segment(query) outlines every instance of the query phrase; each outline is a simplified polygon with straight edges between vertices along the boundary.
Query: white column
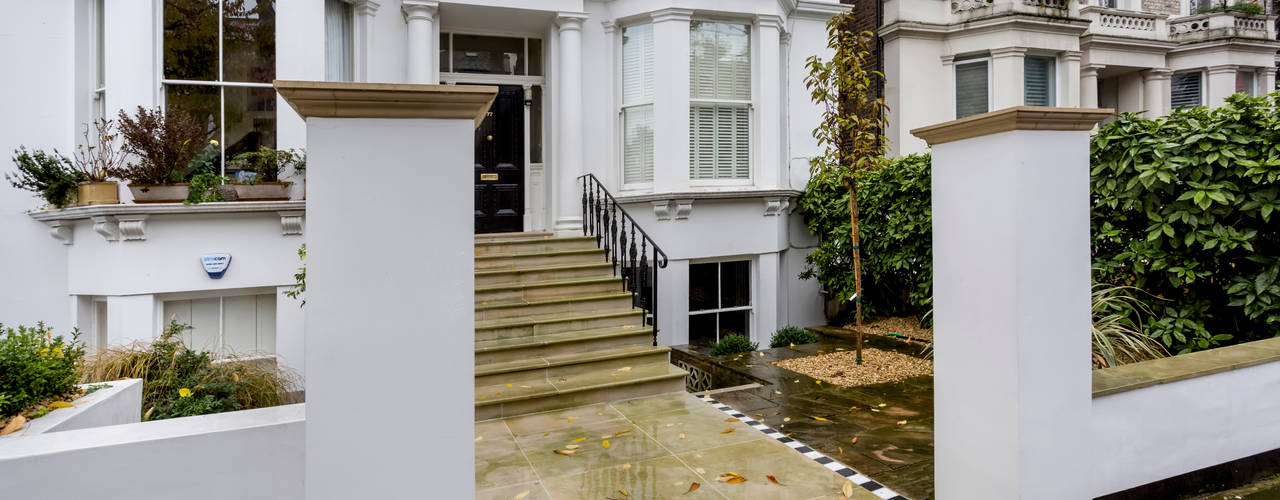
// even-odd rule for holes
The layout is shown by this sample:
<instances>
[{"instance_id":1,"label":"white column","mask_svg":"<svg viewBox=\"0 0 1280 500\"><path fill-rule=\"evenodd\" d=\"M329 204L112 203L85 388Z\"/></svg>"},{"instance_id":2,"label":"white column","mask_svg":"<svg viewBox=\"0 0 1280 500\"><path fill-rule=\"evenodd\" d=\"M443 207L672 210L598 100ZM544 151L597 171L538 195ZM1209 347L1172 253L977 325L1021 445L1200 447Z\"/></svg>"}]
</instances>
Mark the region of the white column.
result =
<instances>
[{"instance_id":1,"label":"white column","mask_svg":"<svg viewBox=\"0 0 1280 500\"><path fill-rule=\"evenodd\" d=\"M1025 105L1024 90L1025 77L1024 66L1026 49L1019 47L1007 47L991 50L992 63L991 84L990 90L992 94L992 110L997 110L1009 107Z\"/></svg>"},{"instance_id":2,"label":"white column","mask_svg":"<svg viewBox=\"0 0 1280 500\"><path fill-rule=\"evenodd\" d=\"M406 20L406 79L407 83L433 84L438 82L437 65L434 69L431 62L437 58L436 40L433 36L434 31L433 26L438 8L438 2L426 0L403 0L402 7Z\"/></svg>"},{"instance_id":3,"label":"white column","mask_svg":"<svg viewBox=\"0 0 1280 500\"><path fill-rule=\"evenodd\" d=\"M557 55L559 72L554 82L559 85L557 103L559 124L556 141L556 163L552 164L555 192L553 197L556 209L555 233L562 235L581 234L582 227L581 182L577 179L583 172L583 143L582 56L582 25L588 16L578 13L558 13L556 18L559 34Z\"/></svg>"},{"instance_id":4,"label":"white column","mask_svg":"<svg viewBox=\"0 0 1280 500\"><path fill-rule=\"evenodd\" d=\"M1071 500L1089 498L1090 452L1088 441L1091 402L1090 321L1089 130L1111 111L1058 108L1047 112L1012 109L998 111L979 127L954 121L912 131L932 145L935 355L935 487L937 498Z\"/></svg>"},{"instance_id":5,"label":"white column","mask_svg":"<svg viewBox=\"0 0 1280 500\"><path fill-rule=\"evenodd\" d=\"M366 82L371 80L370 58L375 51L375 31L372 26L380 4L373 0L356 0L353 4L355 19L353 26L353 80L361 82Z\"/></svg>"},{"instance_id":6,"label":"white column","mask_svg":"<svg viewBox=\"0 0 1280 500\"><path fill-rule=\"evenodd\" d=\"M1164 68L1153 68L1141 72L1143 83L1143 109L1147 110L1146 117L1153 118L1164 115L1168 112L1171 100L1169 83L1171 79L1172 71Z\"/></svg>"},{"instance_id":7,"label":"white column","mask_svg":"<svg viewBox=\"0 0 1280 500\"><path fill-rule=\"evenodd\" d=\"M1209 66L1207 73L1207 84L1205 90L1205 105L1211 107L1221 106L1227 97L1235 93L1236 87L1236 73L1239 67L1236 65L1221 65L1217 66Z\"/></svg>"},{"instance_id":8,"label":"white column","mask_svg":"<svg viewBox=\"0 0 1280 500\"><path fill-rule=\"evenodd\" d=\"M762 188L775 188L781 185L786 163L781 153L782 147L781 79L787 70L781 67L780 36L783 21L778 16L761 15L756 18L755 54L752 71L755 76L752 89L756 153L753 177L756 186Z\"/></svg>"},{"instance_id":9,"label":"white column","mask_svg":"<svg viewBox=\"0 0 1280 500\"><path fill-rule=\"evenodd\" d=\"M670 260L668 267L659 271L658 312L658 343L662 345L680 345L689 343L688 323L689 303L688 299L689 285L689 260Z\"/></svg>"},{"instance_id":10,"label":"white column","mask_svg":"<svg viewBox=\"0 0 1280 500\"><path fill-rule=\"evenodd\" d=\"M685 9L665 9L652 14L655 61L661 62L654 65L654 123L663 125L654 129L654 192L675 192L687 190L689 182L689 77L689 34L692 11Z\"/></svg>"},{"instance_id":11,"label":"white column","mask_svg":"<svg viewBox=\"0 0 1280 500\"><path fill-rule=\"evenodd\" d=\"M780 265L778 253L766 253L759 255L756 261L756 295L755 326L751 336L752 340L759 343L763 347L767 347L772 334L780 327L779 310L783 308L782 302L788 299L779 293L779 285Z\"/></svg>"},{"instance_id":12,"label":"white column","mask_svg":"<svg viewBox=\"0 0 1280 500\"><path fill-rule=\"evenodd\" d=\"M1098 79L1098 72L1105 66L1092 65L1085 65L1080 67L1080 107L1087 108L1096 108L1098 105L1099 94Z\"/></svg>"},{"instance_id":13,"label":"white column","mask_svg":"<svg viewBox=\"0 0 1280 500\"><path fill-rule=\"evenodd\" d=\"M1258 81L1255 83L1260 86L1257 90L1258 95L1264 95L1276 91L1276 75L1277 71L1275 67L1271 66L1266 67L1261 67L1257 69Z\"/></svg>"},{"instance_id":14,"label":"white column","mask_svg":"<svg viewBox=\"0 0 1280 500\"><path fill-rule=\"evenodd\" d=\"M276 82L277 90L306 121L309 171L307 208L308 278L307 304L304 309L307 412L305 438L305 498L312 500L365 498L375 489L379 498L423 498L423 484L430 484L432 498L470 498L474 496L473 442L469 433L441 433L440 429L469 429L473 424L474 385L464 375L473 371L472 294L457 291L474 289L473 154L474 125L494 100L496 87L401 85L319 82ZM430 232L407 229L402 218L388 213L408 213L425 198L437 202ZM384 406L392 400L397 411L379 413L377 425L362 426L357 439L352 436L352 409ZM426 317L439 331L465 332L460 335L426 335L405 326L421 323ZM430 398L403 397L421 389L421 380L432 380ZM377 169L378 175L351 175L361 168ZM361 338L354 332L378 332L377 339Z\"/></svg>"},{"instance_id":15,"label":"white column","mask_svg":"<svg viewBox=\"0 0 1280 500\"><path fill-rule=\"evenodd\" d=\"M1061 74L1057 79L1061 88L1058 94L1057 107L1082 107L1081 99L1082 93L1081 87L1082 81L1081 76L1081 51L1066 51L1061 58Z\"/></svg>"}]
</instances>

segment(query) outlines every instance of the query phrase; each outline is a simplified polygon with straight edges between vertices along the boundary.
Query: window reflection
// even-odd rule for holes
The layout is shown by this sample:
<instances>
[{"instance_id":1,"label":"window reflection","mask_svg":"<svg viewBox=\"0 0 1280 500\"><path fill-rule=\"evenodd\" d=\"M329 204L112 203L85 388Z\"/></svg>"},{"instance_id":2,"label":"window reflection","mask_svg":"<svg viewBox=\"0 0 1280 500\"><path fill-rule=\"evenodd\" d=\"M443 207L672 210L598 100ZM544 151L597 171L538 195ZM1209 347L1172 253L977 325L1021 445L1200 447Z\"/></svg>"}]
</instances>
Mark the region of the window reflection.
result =
<instances>
[{"instance_id":1,"label":"window reflection","mask_svg":"<svg viewBox=\"0 0 1280 500\"><path fill-rule=\"evenodd\" d=\"M223 81L271 83L275 75L275 20L274 1L244 0L224 0L222 8L223 14Z\"/></svg>"}]
</instances>

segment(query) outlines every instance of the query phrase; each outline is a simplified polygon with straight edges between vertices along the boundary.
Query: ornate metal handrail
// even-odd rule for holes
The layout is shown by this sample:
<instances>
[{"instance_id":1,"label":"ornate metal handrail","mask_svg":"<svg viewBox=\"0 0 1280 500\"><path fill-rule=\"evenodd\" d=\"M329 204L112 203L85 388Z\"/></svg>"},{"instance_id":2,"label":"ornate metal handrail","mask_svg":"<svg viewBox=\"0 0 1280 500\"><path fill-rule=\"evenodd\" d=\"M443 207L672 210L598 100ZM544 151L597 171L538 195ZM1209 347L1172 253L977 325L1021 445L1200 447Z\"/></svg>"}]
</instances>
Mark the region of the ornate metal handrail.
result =
<instances>
[{"instance_id":1,"label":"ornate metal handrail","mask_svg":"<svg viewBox=\"0 0 1280 500\"><path fill-rule=\"evenodd\" d=\"M632 293L634 306L646 311L645 324L654 326L654 344L657 345L658 319L657 297L658 291L657 270L668 266L668 257L636 222L592 173L578 177L582 184L583 230L585 236L595 236L598 247L604 249L608 258L613 265L614 276L623 276L625 290Z\"/></svg>"}]
</instances>

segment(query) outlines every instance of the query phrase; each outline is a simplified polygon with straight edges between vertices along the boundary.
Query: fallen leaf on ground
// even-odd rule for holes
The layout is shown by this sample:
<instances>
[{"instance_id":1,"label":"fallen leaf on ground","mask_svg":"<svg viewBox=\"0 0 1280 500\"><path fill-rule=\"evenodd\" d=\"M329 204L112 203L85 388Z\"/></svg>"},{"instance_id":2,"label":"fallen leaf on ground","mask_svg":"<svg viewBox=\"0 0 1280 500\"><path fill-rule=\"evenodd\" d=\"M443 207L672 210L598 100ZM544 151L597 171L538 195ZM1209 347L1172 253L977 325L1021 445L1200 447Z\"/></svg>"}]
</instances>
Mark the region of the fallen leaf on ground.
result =
<instances>
[{"instance_id":1,"label":"fallen leaf on ground","mask_svg":"<svg viewBox=\"0 0 1280 500\"><path fill-rule=\"evenodd\" d=\"M846 498L852 498L854 493L853 484L851 481L847 481L842 487L842 492Z\"/></svg>"},{"instance_id":2,"label":"fallen leaf on ground","mask_svg":"<svg viewBox=\"0 0 1280 500\"><path fill-rule=\"evenodd\" d=\"M514 385L507 383L509 384L505 384L505 387L511 387Z\"/></svg>"},{"instance_id":3,"label":"fallen leaf on ground","mask_svg":"<svg viewBox=\"0 0 1280 500\"><path fill-rule=\"evenodd\" d=\"M785 422L789 422L791 419L790 417L786 417L782 420Z\"/></svg>"},{"instance_id":4,"label":"fallen leaf on ground","mask_svg":"<svg viewBox=\"0 0 1280 500\"><path fill-rule=\"evenodd\" d=\"M880 410L875 408L871 408L871 411L876 412L880 412Z\"/></svg>"},{"instance_id":5,"label":"fallen leaf on ground","mask_svg":"<svg viewBox=\"0 0 1280 500\"><path fill-rule=\"evenodd\" d=\"M741 421L737 418L730 417L725 420L727 422L738 422Z\"/></svg>"},{"instance_id":6,"label":"fallen leaf on ground","mask_svg":"<svg viewBox=\"0 0 1280 500\"><path fill-rule=\"evenodd\" d=\"M474 441L477 442L481 441L483 438L483 436L477 436Z\"/></svg>"},{"instance_id":7,"label":"fallen leaf on ground","mask_svg":"<svg viewBox=\"0 0 1280 500\"><path fill-rule=\"evenodd\" d=\"M758 417L764 417L764 414L760 413L756 413L758 414L754 414Z\"/></svg>"},{"instance_id":8,"label":"fallen leaf on ground","mask_svg":"<svg viewBox=\"0 0 1280 500\"><path fill-rule=\"evenodd\" d=\"M903 426L907 424L907 420L900 420L902 421L898 421L897 424L899 426Z\"/></svg>"},{"instance_id":9,"label":"fallen leaf on ground","mask_svg":"<svg viewBox=\"0 0 1280 500\"><path fill-rule=\"evenodd\" d=\"M857 441L858 441L858 437L854 436L856 437L851 438L850 441L851 444L856 445Z\"/></svg>"},{"instance_id":10,"label":"fallen leaf on ground","mask_svg":"<svg viewBox=\"0 0 1280 500\"><path fill-rule=\"evenodd\" d=\"M584 437L580 437L570 441L574 443L585 441L587 439Z\"/></svg>"},{"instance_id":11,"label":"fallen leaf on ground","mask_svg":"<svg viewBox=\"0 0 1280 500\"><path fill-rule=\"evenodd\" d=\"M628 366L618 369L618 371L624 371L622 372L628 371L632 369L632 367Z\"/></svg>"},{"instance_id":12,"label":"fallen leaf on ground","mask_svg":"<svg viewBox=\"0 0 1280 500\"><path fill-rule=\"evenodd\" d=\"M575 417L568 417L567 419L567 423L571 423L577 418Z\"/></svg>"},{"instance_id":13,"label":"fallen leaf on ground","mask_svg":"<svg viewBox=\"0 0 1280 500\"><path fill-rule=\"evenodd\" d=\"M838 451L840 455L844 455L844 451L842 447L838 447Z\"/></svg>"},{"instance_id":14,"label":"fallen leaf on ground","mask_svg":"<svg viewBox=\"0 0 1280 500\"><path fill-rule=\"evenodd\" d=\"M68 408L74 406L74 405L68 402L62 401L55 401L50 403L49 402L49 406L55 408Z\"/></svg>"},{"instance_id":15,"label":"fallen leaf on ground","mask_svg":"<svg viewBox=\"0 0 1280 500\"><path fill-rule=\"evenodd\" d=\"M700 483L696 482L692 482L690 485L689 489L687 490L686 494L692 492L696 490L700 487Z\"/></svg>"},{"instance_id":16,"label":"fallen leaf on ground","mask_svg":"<svg viewBox=\"0 0 1280 500\"><path fill-rule=\"evenodd\" d=\"M785 486L785 485L776 479L775 476L771 475L766 475L766 478L771 482L775 484L777 484L781 486Z\"/></svg>"},{"instance_id":17,"label":"fallen leaf on ground","mask_svg":"<svg viewBox=\"0 0 1280 500\"><path fill-rule=\"evenodd\" d=\"M625 464L621 466L622 470L628 470L633 466L630 464Z\"/></svg>"},{"instance_id":18,"label":"fallen leaf on ground","mask_svg":"<svg viewBox=\"0 0 1280 500\"><path fill-rule=\"evenodd\" d=\"M622 429L624 430L617 431L613 436L617 436L625 434L631 432L631 430L629 429Z\"/></svg>"},{"instance_id":19,"label":"fallen leaf on ground","mask_svg":"<svg viewBox=\"0 0 1280 500\"><path fill-rule=\"evenodd\" d=\"M695 471L696 472L699 474L704 474L706 473L705 469L701 468L696 468Z\"/></svg>"},{"instance_id":20,"label":"fallen leaf on ground","mask_svg":"<svg viewBox=\"0 0 1280 500\"><path fill-rule=\"evenodd\" d=\"M16 415L10 419L8 423L0 431L0 436L10 434L22 428L26 422L26 418L20 415Z\"/></svg>"},{"instance_id":21,"label":"fallen leaf on ground","mask_svg":"<svg viewBox=\"0 0 1280 500\"><path fill-rule=\"evenodd\" d=\"M815 384L820 385L821 385L822 381L820 380L815 380Z\"/></svg>"},{"instance_id":22,"label":"fallen leaf on ground","mask_svg":"<svg viewBox=\"0 0 1280 500\"><path fill-rule=\"evenodd\" d=\"M545 433L541 436L544 437L550 436L549 435L549 433Z\"/></svg>"},{"instance_id":23,"label":"fallen leaf on ground","mask_svg":"<svg viewBox=\"0 0 1280 500\"><path fill-rule=\"evenodd\" d=\"M685 439L686 435L684 433L680 433L678 437L680 438L678 439Z\"/></svg>"},{"instance_id":24,"label":"fallen leaf on ground","mask_svg":"<svg viewBox=\"0 0 1280 500\"><path fill-rule=\"evenodd\" d=\"M557 449L553 452L560 455L573 455L578 450L565 450Z\"/></svg>"},{"instance_id":25,"label":"fallen leaf on ground","mask_svg":"<svg viewBox=\"0 0 1280 500\"><path fill-rule=\"evenodd\" d=\"M879 405L878 403L878 407L882 408L887 406L888 405L884 403L880 403Z\"/></svg>"},{"instance_id":26,"label":"fallen leaf on ground","mask_svg":"<svg viewBox=\"0 0 1280 500\"><path fill-rule=\"evenodd\" d=\"M817 421L824 422L828 422L829 420L825 418L816 416L811 416L811 418Z\"/></svg>"},{"instance_id":27,"label":"fallen leaf on ground","mask_svg":"<svg viewBox=\"0 0 1280 500\"><path fill-rule=\"evenodd\" d=\"M610 442L607 440L603 440L602 443L602 447L605 448L609 448L610 446Z\"/></svg>"},{"instance_id":28,"label":"fallen leaf on ground","mask_svg":"<svg viewBox=\"0 0 1280 500\"><path fill-rule=\"evenodd\" d=\"M777 390L773 391L778 395L781 395L782 393L781 391Z\"/></svg>"},{"instance_id":29,"label":"fallen leaf on ground","mask_svg":"<svg viewBox=\"0 0 1280 500\"><path fill-rule=\"evenodd\" d=\"M734 428L727 428L723 430L722 429L721 434L726 434L730 433L734 431Z\"/></svg>"},{"instance_id":30,"label":"fallen leaf on ground","mask_svg":"<svg viewBox=\"0 0 1280 500\"><path fill-rule=\"evenodd\" d=\"M521 500L528 496L530 492L531 491L527 490L525 491L520 493L515 496L513 500Z\"/></svg>"},{"instance_id":31,"label":"fallen leaf on ground","mask_svg":"<svg viewBox=\"0 0 1280 500\"><path fill-rule=\"evenodd\" d=\"M619 489L618 492L625 496L631 496L629 492L627 490L623 489Z\"/></svg>"},{"instance_id":32,"label":"fallen leaf on ground","mask_svg":"<svg viewBox=\"0 0 1280 500\"><path fill-rule=\"evenodd\" d=\"M580 445L572 444L565 446L565 449L572 450L574 450L580 447Z\"/></svg>"},{"instance_id":33,"label":"fallen leaf on ground","mask_svg":"<svg viewBox=\"0 0 1280 500\"><path fill-rule=\"evenodd\" d=\"M141 421L148 421L150 417L155 408L154 406L147 410L142 417Z\"/></svg>"},{"instance_id":34,"label":"fallen leaf on ground","mask_svg":"<svg viewBox=\"0 0 1280 500\"><path fill-rule=\"evenodd\" d=\"M742 476L736 473L732 472L728 472L720 474L716 477L716 481L723 482L730 482L734 479L742 478Z\"/></svg>"}]
</instances>

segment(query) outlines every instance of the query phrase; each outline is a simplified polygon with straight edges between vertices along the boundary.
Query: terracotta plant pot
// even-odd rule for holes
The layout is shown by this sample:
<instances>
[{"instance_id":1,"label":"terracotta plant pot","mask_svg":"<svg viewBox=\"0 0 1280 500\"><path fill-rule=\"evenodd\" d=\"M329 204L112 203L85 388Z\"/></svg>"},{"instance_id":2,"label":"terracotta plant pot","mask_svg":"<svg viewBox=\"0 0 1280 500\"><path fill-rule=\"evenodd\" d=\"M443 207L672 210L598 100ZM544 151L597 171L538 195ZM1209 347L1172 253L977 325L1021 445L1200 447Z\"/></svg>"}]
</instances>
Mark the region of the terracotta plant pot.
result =
<instances>
[{"instance_id":1,"label":"terracotta plant pot","mask_svg":"<svg viewBox=\"0 0 1280 500\"><path fill-rule=\"evenodd\" d=\"M232 183L235 189L238 201L270 201L289 200L291 182L278 181L280 182L261 182L252 184L242 183Z\"/></svg>"},{"instance_id":2,"label":"terracotta plant pot","mask_svg":"<svg viewBox=\"0 0 1280 500\"><path fill-rule=\"evenodd\" d=\"M116 182L110 181L103 182L84 182L79 184L77 194L77 205L84 206L88 205L117 204L119 203L118 191Z\"/></svg>"},{"instance_id":3,"label":"terracotta plant pot","mask_svg":"<svg viewBox=\"0 0 1280 500\"><path fill-rule=\"evenodd\" d=\"M138 185L131 184L128 186L134 198L134 203L168 203L181 202L187 199L188 195L188 183L178 183L176 184Z\"/></svg>"}]
</instances>

